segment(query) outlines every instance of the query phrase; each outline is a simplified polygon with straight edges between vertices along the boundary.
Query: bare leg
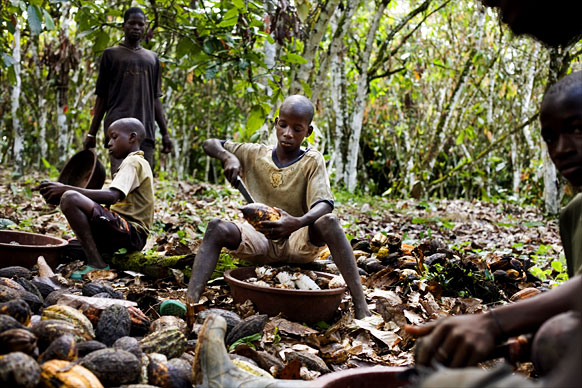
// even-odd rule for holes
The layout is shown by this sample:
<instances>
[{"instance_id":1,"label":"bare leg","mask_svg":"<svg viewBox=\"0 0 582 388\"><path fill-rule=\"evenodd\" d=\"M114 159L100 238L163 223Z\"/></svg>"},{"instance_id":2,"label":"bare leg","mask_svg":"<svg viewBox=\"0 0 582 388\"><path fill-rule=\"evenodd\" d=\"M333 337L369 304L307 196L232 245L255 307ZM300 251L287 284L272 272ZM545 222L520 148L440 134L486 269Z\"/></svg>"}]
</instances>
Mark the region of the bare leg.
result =
<instances>
[{"instance_id":1,"label":"bare leg","mask_svg":"<svg viewBox=\"0 0 582 388\"><path fill-rule=\"evenodd\" d=\"M241 241L241 236L240 231L236 225L232 223L218 219L214 219L209 222L201 245L194 260L191 277L188 285L187 298L190 303L197 303L209 279L217 264L221 249L224 247L233 250L237 249Z\"/></svg>"},{"instance_id":2,"label":"bare leg","mask_svg":"<svg viewBox=\"0 0 582 388\"><path fill-rule=\"evenodd\" d=\"M366 302L352 249L336 216L330 213L319 218L310 228L310 238L312 242L317 245L324 243L328 245L333 259L344 279L351 293L354 305L355 315L358 319L371 315Z\"/></svg>"},{"instance_id":3,"label":"bare leg","mask_svg":"<svg viewBox=\"0 0 582 388\"><path fill-rule=\"evenodd\" d=\"M67 191L61 196L60 206L62 211L76 235L87 257L87 265L97 268L105 268L107 264L103 260L98 250L93 237L89 221L92 213L95 202L80 193L73 191Z\"/></svg>"}]
</instances>

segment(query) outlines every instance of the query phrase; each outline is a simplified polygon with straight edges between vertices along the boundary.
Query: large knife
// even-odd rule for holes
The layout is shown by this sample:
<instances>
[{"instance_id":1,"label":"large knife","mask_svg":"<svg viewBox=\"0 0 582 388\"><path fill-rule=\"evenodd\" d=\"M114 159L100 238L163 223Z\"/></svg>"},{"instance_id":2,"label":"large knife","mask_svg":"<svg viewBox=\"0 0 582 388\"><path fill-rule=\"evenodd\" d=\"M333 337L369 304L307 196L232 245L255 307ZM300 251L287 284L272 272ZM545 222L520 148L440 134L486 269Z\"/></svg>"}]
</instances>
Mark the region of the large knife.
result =
<instances>
[{"instance_id":1,"label":"large knife","mask_svg":"<svg viewBox=\"0 0 582 388\"><path fill-rule=\"evenodd\" d=\"M245 199L249 204L255 202L249 192L247 188L240 177L241 176L237 176L234 186L235 188L239 190Z\"/></svg>"}]
</instances>

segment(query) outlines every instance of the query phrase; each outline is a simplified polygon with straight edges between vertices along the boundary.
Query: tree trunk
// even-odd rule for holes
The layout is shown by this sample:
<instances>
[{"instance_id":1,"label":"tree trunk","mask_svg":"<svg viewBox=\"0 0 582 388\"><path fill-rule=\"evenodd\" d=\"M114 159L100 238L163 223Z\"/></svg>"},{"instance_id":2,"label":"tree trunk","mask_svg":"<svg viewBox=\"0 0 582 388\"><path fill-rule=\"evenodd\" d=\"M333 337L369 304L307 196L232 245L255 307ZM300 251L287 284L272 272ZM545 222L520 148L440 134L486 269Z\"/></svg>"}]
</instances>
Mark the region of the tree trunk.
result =
<instances>
[{"instance_id":1,"label":"tree trunk","mask_svg":"<svg viewBox=\"0 0 582 388\"><path fill-rule=\"evenodd\" d=\"M18 174L22 174L24 166L24 139L23 130L19 118L19 112L21 89L21 76L20 72L21 68L21 42L20 25L18 21L15 26L15 30L13 34L13 49L12 54L14 61L15 82L12 89L11 98L11 108L13 131L14 144L13 145L13 153L15 170Z\"/></svg>"},{"instance_id":2,"label":"tree trunk","mask_svg":"<svg viewBox=\"0 0 582 388\"><path fill-rule=\"evenodd\" d=\"M345 175L346 187L349 192L354 192L357 182L357 166L359 150L359 144L364 114L365 109L368 97L368 71L371 53L373 48L376 34L385 9L390 0L383 0L379 5L371 21L366 40L364 51L361 57L360 67L361 71L357 83L357 90L355 98L353 111L351 116L350 127L351 133L348 145L348 151Z\"/></svg>"},{"instance_id":3,"label":"tree trunk","mask_svg":"<svg viewBox=\"0 0 582 388\"><path fill-rule=\"evenodd\" d=\"M560 205L559 182L557 176L556 169L549 156L545 142L542 139L541 143L543 168L544 186L544 199L545 209L548 214L555 214L559 213Z\"/></svg>"}]
</instances>

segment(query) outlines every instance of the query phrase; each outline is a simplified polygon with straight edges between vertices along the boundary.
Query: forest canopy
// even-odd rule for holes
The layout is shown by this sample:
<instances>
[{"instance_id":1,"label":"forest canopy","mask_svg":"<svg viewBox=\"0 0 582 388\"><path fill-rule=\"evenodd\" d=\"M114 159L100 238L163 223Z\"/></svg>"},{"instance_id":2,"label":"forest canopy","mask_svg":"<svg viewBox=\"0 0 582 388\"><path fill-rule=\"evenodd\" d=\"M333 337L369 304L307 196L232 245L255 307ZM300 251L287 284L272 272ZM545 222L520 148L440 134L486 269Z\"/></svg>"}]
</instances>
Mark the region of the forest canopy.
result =
<instances>
[{"instance_id":1,"label":"forest canopy","mask_svg":"<svg viewBox=\"0 0 582 388\"><path fill-rule=\"evenodd\" d=\"M316 106L315 130L308 144L324 153L334 188L392 197L422 196L494 200L501 199L537 204L544 198L547 212L556 213L562 196L572 194L559 179L539 135L538 108L546 86L580 66L581 43L551 50L527 37L517 37L499 22L497 13L474 0L287 1L283 0L169 1L76 1L37 0L1 2L0 59L2 94L0 98L0 153L3 164L11 167L16 178L31 169L57 169L80 148L91 121L99 58L104 49L121 42L123 13L131 5L144 9L150 29L141 45L158 53L163 67L163 105L175 150L170 156L158 155L158 172L182 179L222 181L221 165L205 156L200 144L209 137L268 143L278 107L284 97L295 92L309 97ZM101 131L97 149L105 159Z\"/></svg>"}]
</instances>

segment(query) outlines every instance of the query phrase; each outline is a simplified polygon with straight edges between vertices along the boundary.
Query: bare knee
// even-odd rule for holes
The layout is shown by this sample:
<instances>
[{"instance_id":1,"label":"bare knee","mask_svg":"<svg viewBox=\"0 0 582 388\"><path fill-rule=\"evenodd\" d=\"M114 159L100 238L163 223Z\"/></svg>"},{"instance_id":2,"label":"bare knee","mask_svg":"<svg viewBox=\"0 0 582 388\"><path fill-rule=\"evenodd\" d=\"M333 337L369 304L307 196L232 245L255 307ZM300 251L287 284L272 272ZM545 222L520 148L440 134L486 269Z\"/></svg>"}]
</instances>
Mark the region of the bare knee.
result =
<instances>
[{"instance_id":1,"label":"bare knee","mask_svg":"<svg viewBox=\"0 0 582 388\"><path fill-rule=\"evenodd\" d=\"M325 236L331 233L334 233L341 229L340 224L339 226L339 221L336 215L332 213L329 213L322 216L314 222L314 226L319 234Z\"/></svg>"},{"instance_id":2,"label":"bare knee","mask_svg":"<svg viewBox=\"0 0 582 388\"><path fill-rule=\"evenodd\" d=\"M77 192L72 190L68 190L63 193L61 197L60 204L61 209L64 213L73 208L79 207L78 206L80 198L82 196L81 194Z\"/></svg>"},{"instance_id":3,"label":"bare knee","mask_svg":"<svg viewBox=\"0 0 582 388\"><path fill-rule=\"evenodd\" d=\"M222 247L226 247L230 249L239 245L241 240L240 231L237 226L230 222L215 218L209 221L205 234L205 238L210 240Z\"/></svg>"}]
</instances>

